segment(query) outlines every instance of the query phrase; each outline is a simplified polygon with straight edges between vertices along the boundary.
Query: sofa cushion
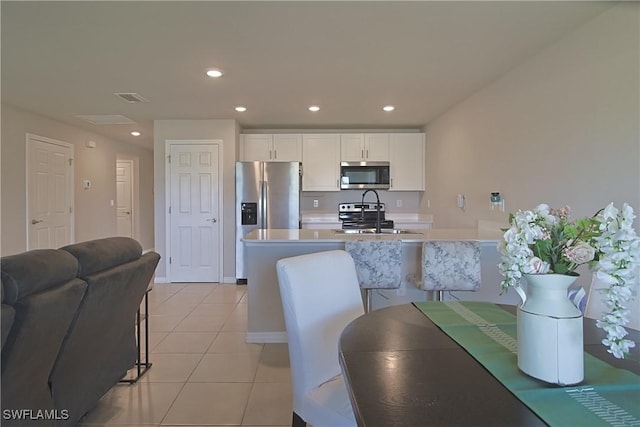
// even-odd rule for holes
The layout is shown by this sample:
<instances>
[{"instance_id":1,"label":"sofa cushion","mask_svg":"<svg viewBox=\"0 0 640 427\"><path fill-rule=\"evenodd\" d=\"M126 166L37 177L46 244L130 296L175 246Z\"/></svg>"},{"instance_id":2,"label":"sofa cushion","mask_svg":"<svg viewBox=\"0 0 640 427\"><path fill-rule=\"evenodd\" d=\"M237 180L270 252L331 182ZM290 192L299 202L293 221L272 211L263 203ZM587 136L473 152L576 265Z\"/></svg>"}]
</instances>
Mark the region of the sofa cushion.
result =
<instances>
[{"instance_id":1,"label":"sofa cushion","mask_svg":"<svg viewBox=\"0 0 640 427\"><path fill-rule=\"evenodd\" d=\"M67 252L53 249L41 249L10 256L2 257L0 267L4 293L3 297L6 304L13 305L19 300L27 296L64 283L76 277L78 272L78 261Z\"/></svg>"},{"instance_id":2,"label":"sofa cushion","mask_svg":"<svg viewBox=\"0 0 640 427\"><path fill-rule=\"evenodd\" d=\"M22 298L14 305L15 319L2 350L1 406L3 410L22 409L49 410L54 408L49 383L49 378L63 341L75 316L87 286L86 282L76 278L63 284ZM2 426L18 426L35 425L41 426L54 425L51 421L42 420L36 423L27 421L11 420L2 420Z\"/></svg>"},{"instance_id":3,"label":"sofa cushion","mask_svg":"<svg viewBox=\"0 0 640 427\"><path fill-rule=\"evenodd\" d=\"M0 320L1 334L0 348L3 347L13 323L15 315L15 311L14 308L4 303L4 286L0 279L0 287L2 304L1 307L1 316Z\"/></svg>"},{"instance_id":4,"label":"sofa cushion","mask_svg":"<svg viewBox=\"0 0 640 427\"><path fill-rule=\"evenodd\" d=\"M80 264L79 273L79 277L84 277L140 258L142 251L140 244L136 240L126 237L110 237L108 238L93 240L66 246L61 248L76 257Z\"/></svg>"},{"instance_id":5,"label":"sofa cushion","mask_svg":"<svg viewBox=\"0 0 640 427\"><path fill-rule=\"evenodd\" d=\"M50 378L50 385L55 409L68 410L69 419L57 422L57 427L68 427L75 426L78 420L134 365L137 355L135 328L136 314L160 258L157 253L153 252L144 255L138 259L84 277L88 285L86 294L66 337ZM87 357L89 350L91 355Z\"/></svg>"}]
</instances>

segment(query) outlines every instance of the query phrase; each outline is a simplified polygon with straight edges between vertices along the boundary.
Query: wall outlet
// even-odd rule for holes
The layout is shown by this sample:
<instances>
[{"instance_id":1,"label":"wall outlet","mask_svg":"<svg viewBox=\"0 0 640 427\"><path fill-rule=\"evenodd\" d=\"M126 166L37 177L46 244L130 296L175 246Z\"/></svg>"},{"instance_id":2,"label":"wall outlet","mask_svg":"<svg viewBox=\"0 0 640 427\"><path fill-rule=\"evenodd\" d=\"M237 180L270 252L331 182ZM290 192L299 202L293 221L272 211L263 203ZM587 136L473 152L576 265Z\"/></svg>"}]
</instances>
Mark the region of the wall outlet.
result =
<instances>
[{"instance_id":1,"label":"wall outlet","mask_svg":"<svg viewBox=\"0 0 640 427\"><path fill-rule=\"evenodd\" d=\"M313 206L314 208L318 208L319 206L319 201L318 199L314 199L313 202Z\"/></svg>"},{"instance_id":2,"label":"wall outlet","mask_svg":"<svg viewBox=\"0 0 640 427\"><path fill-rule=\"evenodd\" d=\"M396 199L396 207L402 207L402 200L398 199L397 201Z\"/></svg>"}]
</instances>

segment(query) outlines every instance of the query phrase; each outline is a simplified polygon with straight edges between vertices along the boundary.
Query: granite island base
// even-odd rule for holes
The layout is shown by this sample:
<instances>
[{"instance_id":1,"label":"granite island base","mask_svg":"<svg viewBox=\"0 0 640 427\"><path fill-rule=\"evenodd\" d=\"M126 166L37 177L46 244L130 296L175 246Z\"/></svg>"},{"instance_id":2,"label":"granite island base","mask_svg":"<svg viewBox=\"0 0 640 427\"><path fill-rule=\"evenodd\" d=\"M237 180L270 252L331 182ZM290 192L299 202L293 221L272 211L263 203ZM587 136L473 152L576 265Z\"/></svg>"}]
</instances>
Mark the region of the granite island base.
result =
<instances>
[{"instance_id":1,"label":"granite island base","mask_svg":"<svg viewBox=\"0 0 640 427\"><path fill-rule=\"evenodd\" d=\"M472 240L481 242L482 282L481 289L477 292L451 292L446 294L445 299L478 300L509 304L514 304L519 300L515 294L500 295L500 278L497 268L499 259L496 247L501 233L479 232L475 229L441 229L421 230L409 233L393 235L347 235L338 233L334 230L321 230L301 229L285 230L273 229L269 230L259 229L251 232L244 237L243 242L248 268L247 286L248 306L248 315L247 342L256 343L287 342L286 332L275 266L277 260L288 257L330 250L343 249L346 241L355 239L402 240L402 272L403 282L398 290L376 290L373 294L372 309L415 301L424 301L432 298L431 293L422 291L416 288L406 280L407 275L420 274L421 266L422 243L427 240Z\"/></svg>"}]
</instances>

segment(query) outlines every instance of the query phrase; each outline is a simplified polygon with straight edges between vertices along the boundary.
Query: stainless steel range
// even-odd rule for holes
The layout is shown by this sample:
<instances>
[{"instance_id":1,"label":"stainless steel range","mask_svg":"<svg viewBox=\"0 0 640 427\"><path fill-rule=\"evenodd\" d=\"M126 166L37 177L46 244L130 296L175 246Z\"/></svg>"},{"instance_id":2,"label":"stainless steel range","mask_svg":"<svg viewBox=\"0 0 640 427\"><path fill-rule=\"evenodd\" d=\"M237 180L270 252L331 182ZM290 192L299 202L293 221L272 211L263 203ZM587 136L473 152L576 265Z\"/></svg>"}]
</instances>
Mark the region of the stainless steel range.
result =
<instances>
[{"instance_id":1,"label":"stainless steel range","mask_svg":"<svg viewBox=\"0 0 640 427\"><path fill-rule=\"evenodd\" d=\"M376 203L348 202L350 203L339 203L338 208L338 216L342 223L342 229L362 229L375 228L377 216ZM394 229L394 221L385 219L385 204L380 202L380 227L383 229Z\"/></svg>"}]
</instances>

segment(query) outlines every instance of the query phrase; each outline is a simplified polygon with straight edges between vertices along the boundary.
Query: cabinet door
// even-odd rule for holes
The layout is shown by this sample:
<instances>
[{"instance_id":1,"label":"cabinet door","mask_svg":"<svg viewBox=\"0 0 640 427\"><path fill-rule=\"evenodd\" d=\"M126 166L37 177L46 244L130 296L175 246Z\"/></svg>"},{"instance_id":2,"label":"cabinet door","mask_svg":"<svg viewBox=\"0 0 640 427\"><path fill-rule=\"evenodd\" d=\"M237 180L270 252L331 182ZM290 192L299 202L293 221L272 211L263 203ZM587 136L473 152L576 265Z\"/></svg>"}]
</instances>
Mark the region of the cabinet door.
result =
<instances>
[{"instance_id":1,"label":"cabinet door","mask_svg":"<svg viewBox=\"0 0 640 427\"><path fill-rule=\"evenodd\" d=\"M340 160L343 161L361 161L365 160L364 141L364 134L342 134L340 137L340 153L341 151Z\"/></svg>"},{"instance_id":2,"label":"cabinet door","mask_svg":"<svg viewBox=\"0 0 640 427\"><path fill-rule=\"evenodd\" d=\"M302 191L339 191L340 163L340 134L305 134L302 140L303 167L302 186Z\"/></svg>"},{"instance_id":3,"label":"cabinet door","mask_svg":"<svg viewBox=\"0 0 640 427\"><path fill-rule=\"evenodd\" d=\"M273 136L270 134L243 134L241 137L240 157L242 161L270 161L272 156L272 146Z\"/></svg>"},{"instance_id":4,"label":"cabinet door","mask_svg":"<svg viewBox=\"0 0 640 427\"><path fill-rule=\"evenodd\" d=\"M383 133L378 134L365 134L365 142L364 146L365 150L365 160L370 161L389 161L389 134Z\"/></svg>"},{"instance_id":5,"label":"cabinet door","mask_svg":"<svg viewBox=\"0 0 640 427\"><path fill-rule=\"evenodd\" d=\"M273 134L273 142L272 161L279 161L283 162L290 161L295 161L302 162L302 134Z\"/></svg>"},{"instance_id":6,"label":"cabinet door","mask_svg":"<svg viewBox=\"0 0 640 427\"><path fill-rule=\"evenodd\" d=\"M409 133L405 134L390 134L390 170L391 184L390 191L424 191L425 187L425 145L424 134L420 133Z\"/></svg>"}]
</instances>

